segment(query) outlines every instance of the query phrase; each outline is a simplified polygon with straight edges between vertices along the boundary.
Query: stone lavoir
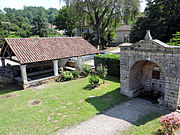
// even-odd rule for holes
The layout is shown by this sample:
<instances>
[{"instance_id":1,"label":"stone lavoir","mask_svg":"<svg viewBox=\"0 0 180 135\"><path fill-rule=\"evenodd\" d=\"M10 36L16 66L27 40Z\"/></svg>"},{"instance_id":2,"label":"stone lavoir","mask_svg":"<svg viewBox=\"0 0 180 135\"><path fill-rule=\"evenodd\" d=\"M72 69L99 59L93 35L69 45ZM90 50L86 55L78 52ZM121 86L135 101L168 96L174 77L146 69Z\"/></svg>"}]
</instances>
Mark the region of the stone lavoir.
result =
<instances>
[{"instance_id":1,"label":"stone lavoir","mask_svg":"<svg viewBox=\"0 0 180 135\"><path fill-rule=\"evenodd\" d=\"M180 47L176 46L170 46L158 40L152 39L149 29L144 39L136 43L132 44L122 44L118 47L120 47L120 67L121 89L121 93L129 97L136 97L143 93L153 93L155 96L158 95L158 101L161 106L168 108L172 110L179 109L180 101Z\"/></svg>"},{"instance_id":2,"label":"stone lavoir","mask_svg":"<svg viewBox=\"0 0 180 135\"><path fill-rule=\"evenodd\" d=\"M59 75L59 71L67 65L69 58L76 57L80 57L88 55L96 54L100 53L94 46L89 43L84 39L80 37L46 37L42 38L6 38L0 54L1 63L2 67L0 67L0 84L7 85L6 83L14 83L21 86L23 88L33 87L56 79ZM10 62L11 63L7 63L7 61Z\"/></svg>"}]
</instances>

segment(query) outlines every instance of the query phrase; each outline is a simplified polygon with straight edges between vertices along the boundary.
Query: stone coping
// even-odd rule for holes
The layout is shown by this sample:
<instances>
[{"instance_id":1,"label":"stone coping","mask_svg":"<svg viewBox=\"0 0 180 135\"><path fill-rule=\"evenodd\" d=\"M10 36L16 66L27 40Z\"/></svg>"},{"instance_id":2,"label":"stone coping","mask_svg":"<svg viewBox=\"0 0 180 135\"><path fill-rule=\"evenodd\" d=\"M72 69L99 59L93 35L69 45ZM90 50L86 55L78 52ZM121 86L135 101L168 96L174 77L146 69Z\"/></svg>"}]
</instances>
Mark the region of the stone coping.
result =
<instances>
[{"instance_id":1,"label":"stone coping","mask_svg":"<svg viewBox=\"0 0 180 135\"><path fill-rule=\"evenodd\" d=\"M48 80L53 79L58 77L56 76L49 76L51 77L47 77L35 80L29 81L25 84L29 84L38 82L46 80Z\"/></svg>"},{"instance_id":2,"label":"stone coping","mask_svg":"<svg viewBox=\"0 0 180 135\"><path fill-rule=\"evenodd\" d=\"M180 46L172 46L168 45L165 43L160 41L160 40L155 39L153 40L148 40L150 41L142 40L136 43L124 43L119 45L120 48L125 48L134 46L144 43L152 43L153 42L157 44L155 45L168 49L180 49Z\"/></svg>"}]
</instances>

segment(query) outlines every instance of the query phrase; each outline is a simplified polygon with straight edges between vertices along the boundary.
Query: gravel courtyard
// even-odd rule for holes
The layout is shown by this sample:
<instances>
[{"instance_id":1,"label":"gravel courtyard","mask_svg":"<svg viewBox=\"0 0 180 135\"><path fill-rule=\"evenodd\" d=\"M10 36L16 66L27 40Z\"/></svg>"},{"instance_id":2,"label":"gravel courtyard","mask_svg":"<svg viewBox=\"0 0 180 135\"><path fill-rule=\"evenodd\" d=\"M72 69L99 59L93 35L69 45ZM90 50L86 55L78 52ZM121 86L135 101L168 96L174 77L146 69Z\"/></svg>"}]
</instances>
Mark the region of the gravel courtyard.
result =
<instances>
[{"instance_id":1,"label":"gravel courtyard","mask_svg":"<svg viewBox=\"0 0 180 135\"><path fill-rule=\"evenodd\" d=\"M129 127L136 121L143 116L152 112L157 112L163 114L165 114L165 111L158 106L157 104L153 104L149 101L143 99L137 98L130 100L114 107L106 111L105 113L98 115L93 118L79 124L60 130L60 132L56 135L119 135L125 130Z\"/></svg>"}]
</instances>

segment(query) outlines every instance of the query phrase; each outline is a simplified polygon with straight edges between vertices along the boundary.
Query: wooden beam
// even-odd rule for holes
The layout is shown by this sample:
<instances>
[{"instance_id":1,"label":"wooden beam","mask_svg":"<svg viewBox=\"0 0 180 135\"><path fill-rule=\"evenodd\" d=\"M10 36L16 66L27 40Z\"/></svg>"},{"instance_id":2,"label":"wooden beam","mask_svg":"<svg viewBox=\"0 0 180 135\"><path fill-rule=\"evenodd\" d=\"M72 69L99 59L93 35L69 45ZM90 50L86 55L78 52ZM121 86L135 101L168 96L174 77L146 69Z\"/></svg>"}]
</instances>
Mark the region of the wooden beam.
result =
<instances>
[{"instance_id":1,"label":"wooden beam","mask_svg":"<svg viewBox=\"0 0 180 135\"><path fill-rule=\"evenodd\" d=\"M8 45L7 52L8 54L11 59L10 48L10 47Z\"/></svg>"},{"instance_id":2,"label":"wooden beam","mask_svg":"<svg viewBox=\"0 0 180 135\"><path fill-rule=\"evenodd\" d=\"M8 58L5 59L7 59L20 64L20 62L16 60Z\"/></svg>"},{"instance_id":3,"label":"wooden beam","mask_svg":"<svg viewBox=\"0 0 180 135\"><path fill-rule=\"evenodd\" d=\"M8 45L7 45L2 55L2 58L4 58L4 55L8 47Z\"/></svg>"}]
</instances>

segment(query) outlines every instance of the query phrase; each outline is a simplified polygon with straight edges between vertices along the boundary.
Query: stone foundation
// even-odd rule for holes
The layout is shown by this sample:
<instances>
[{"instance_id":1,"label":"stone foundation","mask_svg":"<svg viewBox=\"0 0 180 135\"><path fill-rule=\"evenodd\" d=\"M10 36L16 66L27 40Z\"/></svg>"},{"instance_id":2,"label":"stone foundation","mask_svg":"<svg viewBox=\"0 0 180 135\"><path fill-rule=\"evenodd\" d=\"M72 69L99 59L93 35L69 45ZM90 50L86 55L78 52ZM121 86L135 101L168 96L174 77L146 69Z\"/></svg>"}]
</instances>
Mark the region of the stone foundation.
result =
<instances>
[{"instance_id":1,"label":"stone foundation","mask_svg":"<svg viewBox=\"0 0 180 135\"><path fill-rule=\"evenodd\" d=\"M23 89L30 88L30 87L34 87L44 84L48 82L54 81L59 77L55 76L50 76L52 77L49 77L37 80L28 82L29 83L24 84L22 83L20 84Z\"/></svg>"}]
</instances>

